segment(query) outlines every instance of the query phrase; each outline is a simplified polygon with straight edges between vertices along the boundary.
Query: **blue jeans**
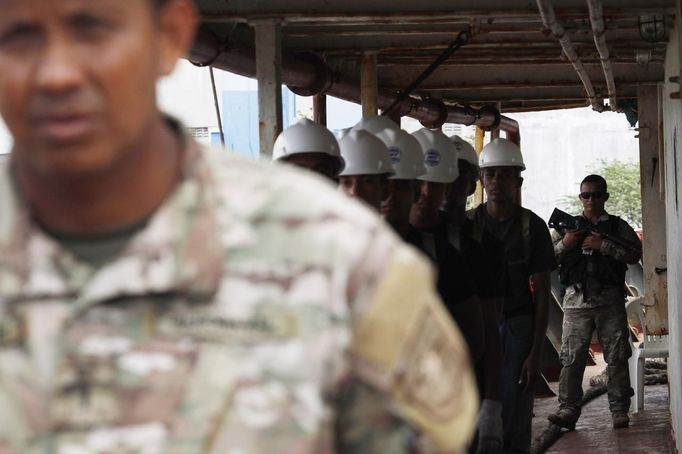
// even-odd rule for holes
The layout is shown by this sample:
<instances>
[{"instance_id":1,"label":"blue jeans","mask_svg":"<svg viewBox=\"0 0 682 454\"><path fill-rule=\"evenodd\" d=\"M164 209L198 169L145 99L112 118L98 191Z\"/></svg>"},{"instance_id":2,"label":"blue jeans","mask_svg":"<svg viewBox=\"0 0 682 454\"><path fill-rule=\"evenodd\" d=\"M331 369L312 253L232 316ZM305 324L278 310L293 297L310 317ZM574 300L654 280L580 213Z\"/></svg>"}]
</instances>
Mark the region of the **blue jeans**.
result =
<instances>
[{"instance_id":1,"label":"blue jeans","mask_svg":"<svg viewBox=\"0 0 682 454\"><path fill-rule=\"evenodd\" d=\"M533 390L523 392L523 387L518 383L523 364L531 350L533 338L534 315L530 314L503 320L500 329L503 346L503 366L501 378L501 393L503 408L502 415L504 427L504 453L527 453L530 449L534 394Z\"/></svg>"}]
</instances>

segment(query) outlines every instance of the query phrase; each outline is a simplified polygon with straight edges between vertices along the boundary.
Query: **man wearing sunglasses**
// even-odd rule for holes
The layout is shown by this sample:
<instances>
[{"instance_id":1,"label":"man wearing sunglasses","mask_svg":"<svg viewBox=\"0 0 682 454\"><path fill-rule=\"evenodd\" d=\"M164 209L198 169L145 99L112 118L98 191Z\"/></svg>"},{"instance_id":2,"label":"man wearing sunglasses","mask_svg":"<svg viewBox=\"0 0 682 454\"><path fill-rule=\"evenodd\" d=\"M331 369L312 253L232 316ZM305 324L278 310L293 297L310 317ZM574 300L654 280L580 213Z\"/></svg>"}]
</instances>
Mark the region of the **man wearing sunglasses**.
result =
<instances>
[{"instance_id":1,"label":"man wearing sunglasses","mask_svg":"<svg viewBox=\"0 0 682 454\"><path fill-rule=\"evenodd\" d=\"M560 280L567 289L563 300L564 316L561 355L563 367L560 377L559 397L560 409L549 417L550 422L573 431L580 415L582 395L582 381L591 339L595 329L607 363L609 404L612 415L614 428L625 428L629 426L628 411L632 394L628 371L628 359L631 355L624 289L627 264L637 263L641 256L641 244L634 230L621 218L608 214L604 208L609 196L605 179L598 175L588 175L581 183L579 197L583 206L582 218L585 223L594 226L593 230L584 229L552 232L555 253L560 265ZM625 247L607 239L604 235L620 237L633 247Z\"/></svg>"}]
</instances>

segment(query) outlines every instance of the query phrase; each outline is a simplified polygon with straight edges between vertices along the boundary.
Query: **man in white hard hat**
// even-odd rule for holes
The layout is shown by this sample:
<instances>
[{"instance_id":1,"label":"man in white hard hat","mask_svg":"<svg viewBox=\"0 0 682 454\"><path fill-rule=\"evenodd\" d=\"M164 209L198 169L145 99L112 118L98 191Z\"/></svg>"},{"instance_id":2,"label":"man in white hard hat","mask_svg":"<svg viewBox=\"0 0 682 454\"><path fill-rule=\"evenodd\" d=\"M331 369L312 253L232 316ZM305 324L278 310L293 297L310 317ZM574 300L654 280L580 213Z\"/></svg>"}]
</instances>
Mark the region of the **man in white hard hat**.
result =
<instances>
[{"instance_id":1,"label":"man in white hard hat","mask_svg":"<svg viewBox=\"0 0 682 454\"><path fill-rule=\"evenodd\" d=\"M387 129L397 131L401 129L396 122L385 116L379 115L372 115L364 117L355 125L350 130L364 130L373 134L376 134Z\"/></svg>"},{"instance_id":2,"label":"man in white hard hat","mask_svg":"<svg viewBox=\"0 0 682 454\"><path fill-rule=\"evenodd\" d=\"M482 358L485 348L483 333L483 320L473 278L460 253L449 242L447 230L439 211L450 185L458 177L457 154L454 146L446 136L440 131L424 128L413 134L421 146L427 173L420 177L420 189L417 201L413 204L410 215L410 223L419 233L417 246L430 257L438 270L437 287L449 311L460 327L469 346L472 359L474 364Z\"/></svg>"},{"instance_id":3,"label":"man in white hard hat","mask_svg":"<svg viewBox=\"0 0 682 454\"><path fill-rule=\"evenodd\" d=\"M340 154L339 146L335 137L327 128L308 119L303 118L279 134L274 144L273 151L273 160L280 160L317 173L326 177L331 180L335 180L343 169L345 164Z\"/></svg>"},{"instance_id":4,"label":"man in white hard hat","mask_svg":"<svg viewBox=\"0 0 682 454\"><path fill-rule=\"evenodd\" d=\"M384 218L403 239L407 239L413 229L410 225L410 217L411 207L418 197L420 185L418 178L426 173L422 151L418 141L410 134L403 130L387 129L376 134L388 146L391 159L396 174L389 178L389 196L381 202L381 213Z\"/></svg>"},{"instance_id":5,"label":"man in white hard hat","mask_svg":"<svg viewBox=\"0 0 682 454\"><path fill-rule=\"evenodd\" d=\"M410 229L409 218L411 207L418 194L418 178L426 173L423 154L418 141L410 134L398 127L396 123L385 116L364 117L353 129L370 131L388 147L391 162L395 173L388 180L388 196L381 201L380 213L384 218L405 241L409 235L414 229Z\"/></svg>"},{"instance_id":6,"label":"man in white hard hat","mask_svg":"<svg viewBox=\"0 0 682 454\"><path fill-rule=\"evenodd\" d=\"M482 401L478 426L478 435L470 452L487 453L501 452L503 441L502 406L500 394L500 384L502 369L502 357L499 328L503 291L502 280L503 276L504 251L501 243L487 231L475 228L473 222L466 217L466 200L475 190L479 176L478 157L472 145L456 135L450 138L457 150L459 176L451 185L441 212L447 226L450 243L459 250L472 271L484 321L485 339L485 352L481 361L474 365Z\"/></svg>"},{"instance_id":7,"label":"man in white hard hat","mask_svg":"<svg viewBox=\"0 0 682 454\"><path fill-rule=\"evenodd\" d=\"M542 346L545 338L550 297L550 272L557 267L553 247L548 229L544 221L535 214L517 204L516 195L522 184L521 172L525 167L519 146L505 139L499 138L485 146L480 156L481 179L488 201L467 214L479 228L487 230L504 244L506 281L501 326L503 353L502 393L504 432L504 452L512 453L529 452L530 447L533 404L533 388L539 378Z\"/></svg>"},{"instance_id":8,"label":"man in white hard hat","mask_svg":"<svg viewBox=\"0 0 682 454\"><path fill-rule=\"evenodd\" d=\"M345 132L339 140L340 151L346 166L339 176L339 188L349 196L360 199L378 212L382 201L388 197L389 190L388 177L394 174L388 148L383 142L372 134L364 130L351 130Z\"/></svg>"}]
</instances>

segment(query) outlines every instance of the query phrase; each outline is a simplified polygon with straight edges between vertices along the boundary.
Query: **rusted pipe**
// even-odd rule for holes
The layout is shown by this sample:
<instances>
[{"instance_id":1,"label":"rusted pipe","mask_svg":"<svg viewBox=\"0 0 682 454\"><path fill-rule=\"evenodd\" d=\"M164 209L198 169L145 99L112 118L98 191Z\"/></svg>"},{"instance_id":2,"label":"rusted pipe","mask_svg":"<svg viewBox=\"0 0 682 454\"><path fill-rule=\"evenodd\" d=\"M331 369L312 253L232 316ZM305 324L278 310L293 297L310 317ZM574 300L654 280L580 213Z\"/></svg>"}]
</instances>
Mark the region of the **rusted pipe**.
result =
<instances>
[{"instance_id":1,"label":"rusted pipe","mask_svg":"<svg viewBox=\"0 0 682 454\"><path fill-rule=\"evenodd\" d=\"M599 54L607 86L610 107L612 111L617 111L616 94L616 89L613 71L611 65L609 51L606 41L604 20L602 4L600 0L587 0L589 11L591 25L595 44Z\"/></svg>"},{"instance_id":2,"label":"rusted pipe","mask_svg":"<svg viewBox=\"0 0 682 454\"><path fill-rule=\"evenodd\" d=\"M556 18L555 12L550 0L536 0L538 8L544 27L548 29L559 42L565 55L574 68L584 87L588 98L594 110L601 112L604 110L604 106L603 101L597 99L595 91L591 81L573 45L569 36L567 35L563 26Z\"/></svg>"},{"instance_id":3,"label":"rusted pipe","mask_svg":"<svg viewBox=\"0 0 682 454\"><path fill-rule=\"evenodd\" d=\"M211 65L221 69L225 69L236 74L251 78L256 78L256 72L255 49L233 46L225 47L219 38L206 27L201 27L188 58L192 62L201 66ZM292 55L283 53L282 58L282 82L293 88L300 87L301 93L296 93L305 96L310 96L318 92L324 92L332 83L332 75L326 65L321 65L314 61L315 58L320 59L312 54L299 55L294 59Z\"/></svg>"},{"instance_id":4,"label":"rusted pipe","mask_svg":"<svg viewBox=\"0 0 682 454\"><path fill-rule=\"evenodd\" d=\"M331 71L321 59L313 54L299 54L283 53L281 73L282 80L294 93L304 96L312 96L322 92L338 98L357 103L361 100L361 92L359 83L342 77L334 77ZM495 109L489 108L475 109L465 106L446 106L442 101L433 99L419 99L411 97L399 103L395 109L402 116L410 116L431 127L439 127L446 122L468 125L475 125L487 130L498 127L510 134L519 134L519 124L514 120L503 116ZM207 28L202 27L198 34L188 59L197 65L209 65L250 78L256 77L255 53L253 49L234 46L226 47L216 35ZM385 109L397 99L397 93L389 90L379 89L377 99L378 109Z\"/></svg>"}]
</instances>

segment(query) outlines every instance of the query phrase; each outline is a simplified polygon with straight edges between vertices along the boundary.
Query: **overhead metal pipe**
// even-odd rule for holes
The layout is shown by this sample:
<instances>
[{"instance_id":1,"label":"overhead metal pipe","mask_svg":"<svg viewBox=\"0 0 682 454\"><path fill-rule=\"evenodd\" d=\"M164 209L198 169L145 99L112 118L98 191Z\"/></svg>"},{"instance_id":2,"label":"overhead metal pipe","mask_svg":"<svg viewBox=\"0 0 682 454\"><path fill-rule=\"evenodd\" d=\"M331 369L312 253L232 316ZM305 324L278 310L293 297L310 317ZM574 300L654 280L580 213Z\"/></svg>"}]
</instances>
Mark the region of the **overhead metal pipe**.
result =
<instances>
[{"instance_id":1,"label":"overhead metal pipe","mask_svg":"<svg viewBox=\"0 0 682 454\"><path fill-rule=\"evenodd\" d=\"M600 0L587 0L591 24L595 45L598 51L607 86L610 107L612 111L617 111L616 88L613 71L611 66L609 50L606 41L605 28L602 5Z\"/></svg>"},{"instance_id":2,"label":"overhead metal pipe","mask_svg":"<svg viewBox=\"0 0 682 454\"><path fill-rule=\"evenodd\" d=\"M357 103L361 98L361 90L358 82L334 75L325 63L314 54L297 54L283 53L281 73L282 80L294 93L304 96L312 96L316 94L325 93L341 99ZM519 134L519 124L514 120L503 116L494 108L475 109L468 107L445 105L442 101L434 99L419 99L411 97L399 102L393 110L403 116L409 116L418 120L428 127L439 127L446 122L468 125L475 125L488 130L498 127L510 134ZM225 46L217 36L207 28L201 27L188 59L194 63L203 66L209 65L250 78L256 77L255 53L253 49L234 46ZM379 109L386 109L396 101L398 94L390 90L380 89L378 93L377 102Z\"/></svg>"},{"instance_id":3,"label":"overhead metal pipe","mask_svg":"<svg viewBox=\"0 0 682 454\"><path fill-rule=\"evenodd\" d=\"M549 0L536 0L538 8L543 24L553 35L559 42L565 55L574 68L584 87L588 98L593 109L601 113L605 108L602 100L597 99L595 91L589 76L573 45L569 36L567 35L563 26L556 18L553 6Z\"/></svg>"}]
</instances>

